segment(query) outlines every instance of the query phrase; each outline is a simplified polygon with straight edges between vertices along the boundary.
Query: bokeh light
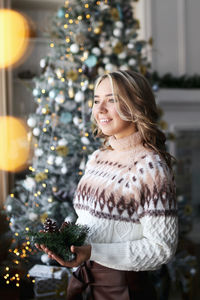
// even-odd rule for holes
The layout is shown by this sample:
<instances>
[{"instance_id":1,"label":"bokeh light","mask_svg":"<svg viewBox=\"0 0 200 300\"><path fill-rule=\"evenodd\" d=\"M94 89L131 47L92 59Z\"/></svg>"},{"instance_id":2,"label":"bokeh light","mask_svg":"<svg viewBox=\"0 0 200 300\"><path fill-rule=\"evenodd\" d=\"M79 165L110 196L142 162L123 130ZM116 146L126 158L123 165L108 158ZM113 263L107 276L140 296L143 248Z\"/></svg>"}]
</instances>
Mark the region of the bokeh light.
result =
<instances>
[{"instance_id":1,"label":"bokeh light","mask_svg":"<svg viewBox=\"0 0 200 300\"><path fill-rule=\"evenodd\" d=\"M2 116L0 119L0 169L3 170L13 172L17 172L27 168L27 164L30 157L30 143L28 139L27 129L25 124L22 120L9 116Z\"/></svg>"},{"instance_id":2,"label":"bokeh light","mask_svg":"<svg viewBox=\"0 0 200 300\"><path fill-rule=\"evenodd\" d=\"M19 64L20 59L24 56L28 47L29 27L28 22L25 17L18 12L13 10L7 9L0 9L0 64L0 68L5 68L14 65L18 62Z\"/></svg>"}]
</instances>

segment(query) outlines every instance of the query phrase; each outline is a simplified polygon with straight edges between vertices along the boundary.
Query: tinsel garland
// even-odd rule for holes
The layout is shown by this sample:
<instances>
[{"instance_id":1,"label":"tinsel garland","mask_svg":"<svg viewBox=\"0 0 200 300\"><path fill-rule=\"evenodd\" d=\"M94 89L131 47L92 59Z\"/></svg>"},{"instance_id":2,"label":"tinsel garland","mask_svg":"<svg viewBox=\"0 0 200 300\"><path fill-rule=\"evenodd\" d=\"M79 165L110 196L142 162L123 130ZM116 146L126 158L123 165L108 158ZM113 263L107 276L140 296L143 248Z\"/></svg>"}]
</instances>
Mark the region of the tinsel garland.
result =
<instances>
[{"instance_id":1,"label":"tinsel garland","mask_svg":"<svg viewBox=\"0 0 200 300\"><path fill-rule=\"evenodd\" d=\"M31 242L34 244L36 243L40 245L42 244L44 245L50 250L65 261L69 261L74 260L75 256L70 250L71 245L77 246L81 246L83 245L86 238L89 230L87 226L80 225L64 222L66 223L63 223L60 229L56 229L55 231L51 232L52 231L44 232L46 231L37 232L29 231L27 235L31 238Z\"/></svg>"}]
</instances>

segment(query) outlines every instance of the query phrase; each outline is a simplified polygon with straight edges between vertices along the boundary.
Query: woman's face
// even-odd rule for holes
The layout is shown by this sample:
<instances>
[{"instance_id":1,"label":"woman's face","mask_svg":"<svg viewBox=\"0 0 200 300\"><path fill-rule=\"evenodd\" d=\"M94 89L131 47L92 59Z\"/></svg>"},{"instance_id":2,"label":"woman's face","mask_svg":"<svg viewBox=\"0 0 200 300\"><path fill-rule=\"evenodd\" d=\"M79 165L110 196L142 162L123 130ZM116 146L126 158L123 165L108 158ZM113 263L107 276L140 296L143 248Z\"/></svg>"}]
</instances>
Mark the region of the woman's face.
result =
<instances>
[{"instance_id":1,"label":"woman's face","mask_svg":"<svg viewBox=\"0 0 200 300\"><path fill-rule=\"evenodd\" d=\"M92 111L93 116L96 121L98 126L106 136L115 136L116 139L122 138L126 136L130 135L136 131L135 126L132 122L122 120L119 115L116 109L116 105L113 97L111 84L109 78L105 78L97 87L95 91L93 108Z\"/></svg>"}]
</instances>

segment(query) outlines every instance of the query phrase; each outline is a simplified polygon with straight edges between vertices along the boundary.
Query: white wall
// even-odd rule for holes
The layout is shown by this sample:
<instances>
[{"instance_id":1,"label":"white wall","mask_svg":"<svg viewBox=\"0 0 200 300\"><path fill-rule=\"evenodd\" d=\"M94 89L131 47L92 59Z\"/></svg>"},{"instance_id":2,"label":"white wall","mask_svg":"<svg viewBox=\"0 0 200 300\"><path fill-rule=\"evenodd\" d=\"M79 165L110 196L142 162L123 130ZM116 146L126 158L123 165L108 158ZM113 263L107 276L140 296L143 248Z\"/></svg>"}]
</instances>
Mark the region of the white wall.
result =
<instances>
[{"instance_id":1,"label":"white wall","mask_svg":"<svg viewBox=\"0 0 200 300\"><path fill-rule=\"evenodd\" d=\"M153 50L149 58L152 59L152 66L153 70L157 70L160 74L164 74L168 72L178 76L184 74L192 75L196 73L200 74L200 61L199 57L200 53L200 0L141 0L134 4L136 17L140 18L141 24L140 37L147 39L152 36L154 40Z\"/></svg>"}]
</instances>

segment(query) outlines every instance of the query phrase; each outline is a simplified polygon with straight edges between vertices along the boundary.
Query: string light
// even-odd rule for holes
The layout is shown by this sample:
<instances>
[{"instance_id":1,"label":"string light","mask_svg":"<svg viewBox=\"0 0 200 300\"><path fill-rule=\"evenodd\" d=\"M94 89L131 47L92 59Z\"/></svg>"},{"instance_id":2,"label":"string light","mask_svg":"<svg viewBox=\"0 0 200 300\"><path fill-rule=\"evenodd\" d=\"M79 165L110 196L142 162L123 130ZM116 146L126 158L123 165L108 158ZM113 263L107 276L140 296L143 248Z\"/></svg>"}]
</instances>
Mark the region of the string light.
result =
<instances>
[{"instance_id":1,"label":"string light","mask_svg":"<svg viewBox=\"0 0 200 300\"><path fill-rule=\"evenodd\" d=\"M54 151L55 149L55 147L53 146L51 146L51 150Z\"/></svg>"},{"instance_id":2,"label":"string light","mask_svg":"<svg viewBox=\"0 0 200 300\"><path fill-rule=\"evenodd\" d=\"M53 48L54 47L54 43L50 43L50 47Z\"/></svg>"},{"instance_id":3,"label":"string light","mask_svg":"<svg viewBox=\"0 0 200 300\"><path fill-rule=\"evenodd\" d=\"M19 234L17 233L15 233L15 236L19 236Z\"/></svg>"},{"instance_id":4,"label":"string light","mask_svg":"<svg viewBox=\"0 0 200 300\"><path fill-rule=\"evenodd\" d=\"M51 122L48 120L46 120L45 123L48 124Z\"/></svg>"},{"instance_id":5,"label":"string light","mask_svg":"<svg viewBox=\"0 0 200 300\"><path fill-rule=\"evenodd\" d=\"M42 89L42 93L44 94L46 92L45 89Z\"/></svg>"},{"instance_id":6,"label":"string light","mask_svg":"<svg viewBox=\"0 0 200 300\"><path fill-rule=\"evenodd\" d=\"M69 21L70 24L73 24L73 20L71 18Z\"/></svg>"},{"instance_id":7,"label":"string light","mask_svg":"<svg viewBox=\"0 0 200 300\"><path fill-rule=\"evenodd\" d=\"M41 99L39 97L37 100L38 103L41 103Z\"/></svg>"},{"instance_id":8,"label":"string light","mask_svg":"<svg viewBox=\"0 0 200 300\"><path fill-rule=\"evenodd\" d=\"M68 24L64 24L64 28L67 29L68 28Z\"/></svg>"},{"instance_id":9,"label":"string light","mask_svg":"<svg viewBox=\"0 0 200 300\"><path fill-rule=\"evenodd\" d=\"M44 172L47 173L49 172L48 169L45 169Z\"/></svg>"},{"instance_id":10,"label":"string light","mask_svg":"<svg viewBox=\"0 0 200 300\"><path fill-rule=\"evenodd\" d=\"M70 42L70 38L68 36L65 41L68 43Z\"/></svg>"},{"instance_id":11,"label":"string light","mask_svg":"<svg viewBox=\"0 0 200 300\"><path fill-rule=\"evenodd\" d=\"M85 8L89 8L89 4L85 4Z\"/></svg>"},{"instance_id":12,"label":"string light","mask_svg":"<svg viewBox=\"0 0 200 300\"><path fill-rule=\"evenodd\" d=\"M13 198L14 196L13 192L12 194L11 192L10 197Z\"/></svg>"},{"instance_id":13,"label":"string light","mask_svg":"<svg viewBox=\"0 0 200 300\"><path fill-rule=\"evenodd\" d=\"M82 16L78 16L77 18L80 22L83 18Z\"/></svg>"},{"instance_id":14,"label":"string light","mask_svg":"<svg viewBox=\"0 0 200 300\"><path fill-rule=\"evenodd\" d=\"M45 189L46 185L44 182L42 185Z\"/></svg>"},{"instance_id":15,"label":"string light","mask_svg":"<svg viewBox=\"0 0 200 300\"><path fill-rule=\"evenodd\" d=\"M69 16L69 14L67 12L65 15L65 18L68 18Z\"/></svg>"},{"instance_id":16,"label":"string light","mask_svg":"<svg viewBox=\"0 0 200 300\"><path fill-rule=\"evenodd\" d=\"M48 130L45 128L43 128L43 132L46 132Z\"/></svg>"}]
</instances>

